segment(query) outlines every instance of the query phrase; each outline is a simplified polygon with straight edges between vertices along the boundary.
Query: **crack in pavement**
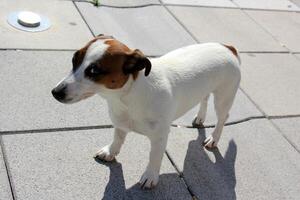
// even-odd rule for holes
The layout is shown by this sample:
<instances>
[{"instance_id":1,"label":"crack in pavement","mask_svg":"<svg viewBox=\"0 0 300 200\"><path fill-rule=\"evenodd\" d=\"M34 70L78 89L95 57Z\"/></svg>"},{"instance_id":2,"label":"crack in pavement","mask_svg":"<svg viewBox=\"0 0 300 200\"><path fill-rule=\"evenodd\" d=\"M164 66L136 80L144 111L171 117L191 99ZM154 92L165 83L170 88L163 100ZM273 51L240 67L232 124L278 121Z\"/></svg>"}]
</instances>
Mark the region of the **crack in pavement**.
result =
<instances>
[{"instance_id":1,"label":"crack in pavement","mask_svg":"<svg viewBox=\"0 0 300 200\"><path fill-rule=\"evenodd\" d=\"M54 128L36 129L16 130L4 131L0 131L0 135L6 135L25 134L38 133L59 132L71 131L82 130L107 129L115 127L111 124L106 124L108 125L95 125L89 126L69 127L60 127ZM300 113L299 115L295 115L277 116L253 116L244 118L239 120L235 120L230 122L225 123L225 126L229 126L253 120L262 119L269 119L269 120L273 119L294 118L300 117ZM214 128L216 124L212 124L200 126L195 126L171 124L172 127L183 128L193 128L197 129Z\"/></svg>"},{"instance_id":2,"label":"crack in pavement","mask_svg":"<svg viewBox=\"0 0 300 200\"><path fill-rule=\"evenodd\" d=\"M130 8L128 9L133 8L139 8L151 6L160 6L163 4L157 3L148 3L139 5L125 6L116 6L107 4L99 3L99 6L95 5L95 3L91 1L85 0L72 0L73 3L79 2L84 3L89 3L95 6L96 7L102 7L117 8L123 9Z\"/></svg>"},{"instance_id":3,"label":"crack in pavement","mask_svg":"<svg viewBox=\"0 0 300 200\"><path fill-rule=\"evenodd\" d=\"M14 200L18 199L16 198L15 187L12 180L12 176L10 170L9 164L8 164L6 152L4 146L3 140L2 139L2 135L0 135L0 146L2 154L4 165L8 181L10 189L12 199Z\"/></svg>"},{"instance_id":4,"label":"crack in pavement","mask_svg":"<svg viewBox=\"0 0 300 200\"><path fill-rule=\"evenodd\" d=\"M192 200L198 200L196 196L190 188L187 183L182 172L181 173L178 167L171 156L170 155L166 149L165 152L165 153L172 166L176 169L175 170L177 173L179 177L182 181L184 185L188 191L192 198Z\"/></svg>"},{"instance_id":5,"label":"crack in pavement","mask_svg":"<svg viewBox=\"0 0 300 200\"><path fill-rule=\"evenodd\" d=\"M122 9L139 8L151 6L165 6L190 7L209 8L229 9L249 10L265 11L276 12L292 12L299 13L300 11L294 10L286 10L276 9L256 8L248 8L240 7L237 3L233 2L232 2L235 6L230 7L230 6L227 7L225 6L204 5L197 5L183 4L185 3L180 4L164 3L163 1L159 0L160 3L147 3L139 5L118 6L114 5L106 4L101 3L97 6L94 2L86 0L70 0L73 2L89 3L95 6L95 7L103 7L118 8Z\"/></svg>"}]
</instances>

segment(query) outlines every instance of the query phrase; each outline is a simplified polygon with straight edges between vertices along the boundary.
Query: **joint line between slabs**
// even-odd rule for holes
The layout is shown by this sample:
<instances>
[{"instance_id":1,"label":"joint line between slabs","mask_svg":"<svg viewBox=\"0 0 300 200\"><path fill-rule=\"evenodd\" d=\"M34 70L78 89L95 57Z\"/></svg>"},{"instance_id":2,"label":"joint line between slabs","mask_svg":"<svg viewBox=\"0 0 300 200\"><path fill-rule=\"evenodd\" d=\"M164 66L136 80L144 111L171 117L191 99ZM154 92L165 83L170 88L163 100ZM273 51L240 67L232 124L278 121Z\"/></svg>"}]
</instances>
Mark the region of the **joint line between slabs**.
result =
<instances>
[{"instance_id":1,"label":"joint line between slabs","mask_svg":"<svg viewBox=\"0 0 300 200\"><path fill-rule=\"evenodd\" d=\"M87 22L83 15L74 1L72 1L73 4L80 15L82 19L90 31L94 38L96 36Z\"/></svg>"},{"instance_id":2,"label":"joint line between slabs","mask_svg":"<svg viewBox=\"0 0 300 200\"><path fill-rule=\"evenodd\" d=\"M9 166L7 159L6 152L4 146L3 140L2 139L2 135L0 135L0 146L2 153L4 164L6 172L7 178L9 183L11 195L13 200L17 200L15 192L15 187L12 180L12 177Z\"/></svg>"},{"instance_id":3,"label":"joint line between slabs","mask_svg":"<svg viewBox=\"0 0 300 200\"><path fill-rule=\"evenodd\" d=\"M48 52L46 51L59 52L61 51L66 52L73 52L79 50L77 49L37 49L39 48L35 49L31 49L17 48L0 48L0 51L33 51L31 52L39 51L43 51ZM149 55L145 54L146 57L152 58L156 58L161 56L163 55Z\"/></svg>"},{"instance_id":4,"label":"joint line between slabs","mask_svg":"<svg viewBox=\"0 0 300 200\"><path fill-rule=\"evenodd\" d=\"M171 163L177 173L179 177L183 182L186 188L191 196L193 200L197 200L197 197L196 196L190 188L187 183L182 172L181 173L178 167L175 163L170 155L166 149L165 152L165 153L168 159Z\"/></svg>"},{"instance_id":5,"label":"joint line between slabs","mask_svg":"<svg viewBox=\"0 0 300 200\"><path fill-rule=\"evenodd\" d=\"M230 7L222 6L206 5L195 5L183 4L179 4L165 3L161 3L166 6L179 7L185 7L200 8L209 8L216 9L214 8L219 9L241 9L238 7Z\"/></svg>"},{"instance_id":6,"label":"joint line between slabs","mask_svg":"<svg viewBox=\"0 0 300 200\"><path fill-rule=\"evenodd\" d=\"M91 126L71 127L54 128L38 129L20 130L4 131L0 131L0 135L8 135L23 134L40 133L59 132L73 131L84 130L104 129L114 128L113 127L115 126L111 125L96 125L95 126ZM256 119L267 118L264 116L251 116L253 117L248 117L243 119L225 123L225 126L227 126L244 122L254 119ZM172 127L185 128L197 128L202 129L207 128L211 128L215 127L215 125L211 125L199 126L200 127L194 126L187 126L181 125L171 124ZM279 118L279 116L276 117Z\"/></svg>"},{"instance_id":7,"label":"joint line between slabs","mask_svg":"<svg viewBox=\"0 0 300 200\"><path fill-rule=\"evenodd\" d=\"M257 119L265 119L268 117L264 116L251 116L253 117L248 117L240 120L236 120L229 122L225 123L224 126L229 126L242 123L245 122ZM213 128L217 125L214 124L208 125L201 125L197 126L193 125L189 126L191 125L180 125L172 124L172 127L185 128L193 128L202 129L209 128Z\"/></svg>"},{"instance_id":8,"label":"joint line between slabs","mask_svg":"<svg viewBox=\"0 0 300 200\"><path fill-rule=\"evenodd\" d=\"M241 8L243 7L239 8L242 10L257 11L274 12L280 12L295 13L299 13L300 11L294 10L286 10L274 9L258 8Z\"/></svg>"},{"instance_id":9,"label":"joint line between slabs","mask_svg":"<svg viewBox=\"0 0 300 200\"><path fill-rule=\"evenodd\" d=\"M50 49L44 48L46 49L34 48L0 48L0 51L57 51L57 52L61 51L72 52L78 50L76 49ZM244 54L248 53L261 54L289 54L296 55L300 54L300 52L296 52L282 51L252 51L240 50L239 53ZM163 54L155 54L157 55L151 54L153 55L148 54L147 57L152 57L154 58L159 57L165 55Z\"/></svg>"},{"instance_id":10,"label":"joint line between slabs","mask_svg":"<svg viewBox=\"0 0 300 200\"><path fill-rule=\"evenodd\" d=\"M139 8L151 6L162 6L162 4L158 3L151 3L139 5L125 6L117 6L106 4L99 3L99 5L98 6L93 3L92 1L82 0L72 0L72 2L87 3L89 3L95 6L96 7L105 7L114 8L125 9L129 8L127 9L134 8Z\"/></svg>"},{"instance_id":11,"label":"joint line between slabs","mask_svg":"<svg viewBox=\"0 0 300 200\"><path fill-rule=\"evenodd\" d=\"M239 53L244 54L248 53L261 54L290 54L290 52L288 50L284 51L253 51L239 50Z\"/></svg>"},{"instance_id":12,"label":"joint line between slabs","mask_svg":"<svg viewBox=\"0 0 300 200\"><path fill-rule=\"evenodd\" d=\"M244 89L240 86L239 88L253 105L255 106L257 110L263 114L263 117L264 115L267 119L268 115L258 106L260 105L257 105L255 101L250 97L251 96L247 94Z\"/></svg>"},{"instance_id":13,"label":"joint line between slabs","mask_svg":"<svg viewBox=\"0 0 300 200\"><path fill-rule=\"evenodd\" d=\"M104 129L114 128L113 127L113 125L100 125L96 126L91 126L73 127L68 127L58 128L40 129L23 130L7 131L0 131L0 135L9 135L22 134L39 133L59 132L73 131L84 130Z\"/></svg>"},{"instance_id":14,"label":"joint line between slabs","mask_svg":"<svg viewBox=\"0 0 300 200\"><path fill-rule=\"evenodd\" d=\"M287 137L284 133L272 120L268 119L269 121L273 126L285 139L300 155L300 149L298 149L296 144Z\"/></svg>"},{"instance_id":15,"label":"joint line between slabs","mask_svg":"<svg viewBox=\"0 0 300 200\"><path fill-rule=\"evenodd\" d=\"M266 33L272 37L274 41L275 41L282 47L291 54L292 54L291 48L290 50L285 44L281 43L281 41L272 33L265 28L265 27L249 14L248 15L247 9L245 9L241 8L240 10L251 20L258 26Z\"/></svg>"},{"instance_id":16,"label":"joint line between slabs","mask_svg":"<svg viewBox=\"0 0 300 200\"><path fill-rule=\"evenodd\" d=\"M283 132L272 120L273 119L290 118L292 118L299 117L300 115L293 115L277 116L268 116L252 99L240 86L240 89L246 96L256 107L265 117L272 125L281 135L298 153L300 153L300 149L298 149L296 145L291 141L286 136Z\"/></svg>"},{"instance_id":17,"label":"joint line between slabs","mask_svg":"<svg viewBox=\"0 0 300 200\"><path fill-rule=\"evenodd\" d=\"M25 48L0 48L0 51L65 51L69 52L67 51L73 52L71 51L76 51L76 49L43 49L35 48L37 49L27 48L29 49Z\"/></svg>"},{"instance_id":18,"label":"joint line between slabs","mask_svg":"<svg viewBox=\"0 0 300 200\"><path fill-rule=\"evenodd\" d=\"M279 12L284 12L299 13L300 11L300 10L288 10L276 9L256 8L252 8L240 7L237 3L233 2L232 2L235 6L236 7L232 7L228 6L229 7L224 6L204 5L196 5L184 4L179 4L165 3L159 0L160 3L151 3L139 5L125 6L117 6L106 4L101 4L100 2L99 6L96 6L97 7L101 7L120 8L125 8L123 9L130 8L138 8L152 6L165 6L184 7L193 7L198 8L196 7L205 8L210 8L229 9L250 10L259 11ZM87 3L89 3L95 6L94 4L92 1L82 0L72 0L72 2Z\"/></svg>"},{"instance_id":19,"label":"joint line between slabs","mask_svg":"<svg viewBox=\"0 0 300 200\"><path fill-rule=\"evenodd\" d=\"M197 39L191 31L189 31L187 27L177 18L175 14L173 14L169 8L161 1L163 0L159 0L159 1L161 4L172 17L176 20L179 25L181 25L181 26L192 38L196 43L199 43L198 39Z\"/></svg>"},{"instance_id":20,"label":"joint line between slabs","mask_svg":"<svg viewBox=\"0 0 300 200\"><path fill-rule=\"evenodd\" d=\"M20 130L4 131L0 131L0 135L10 135L23 134L40 133L61 132L73 131L84 130L94 130L114 128L114 126L112 125L94 125L96 126L91 126L71 127L54 128L42 129L38 129ZM274 119L295 118L300 117L300 113L299 115L295 115L275 116L259 116L261 115L256 116L246 117L246 118L225 123L224 127L225 126L229 126L253 120L260 119L267 119L271 120ZM214 128L215 124L206 125L196 126L183 125L171 124L172 127L183 128L197 128L197 129Z\"/></svg>"}]
</instances>

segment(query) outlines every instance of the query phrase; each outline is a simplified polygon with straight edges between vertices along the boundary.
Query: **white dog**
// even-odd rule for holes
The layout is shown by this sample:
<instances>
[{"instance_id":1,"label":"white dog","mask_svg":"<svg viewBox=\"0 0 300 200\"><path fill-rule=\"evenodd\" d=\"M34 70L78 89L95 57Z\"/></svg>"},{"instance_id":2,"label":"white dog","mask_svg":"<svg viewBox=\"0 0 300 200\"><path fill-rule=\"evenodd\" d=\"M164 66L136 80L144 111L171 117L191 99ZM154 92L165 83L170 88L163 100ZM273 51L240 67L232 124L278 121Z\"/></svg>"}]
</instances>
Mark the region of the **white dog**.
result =
<instances>
[{"instance_id":1,"label":"white dog","mask_svg":"<svg viewBox=\"0 0 300 200\"><path fill-rule=\"evenodd\" d=\"M140 180L142 188L152 188L158 183L160 167L172 121L181 116L200 102L201 107L194 123L200 124L204 122L207 109L207 101L211 92L214 96L214 103L218 121L212 134L204 142L204 146L208 148L216 147L240 82L240 60L235 47L215 43L197 44L178 49L158 58L147 59L140 50L133 50L110 36L99 35L91 41L84 47L76 52L73 57L73 71L57 85L52 91L53 96L62 103L74 103L96 94L101 95L108 103L110 117L114 126L114 138L112 143L104 147L96 153L96 157L106 161L112 161L119 152L128 132L133 131L147 136L151 142L151 151L148 165Z\"/></svg>"}]
</instances>

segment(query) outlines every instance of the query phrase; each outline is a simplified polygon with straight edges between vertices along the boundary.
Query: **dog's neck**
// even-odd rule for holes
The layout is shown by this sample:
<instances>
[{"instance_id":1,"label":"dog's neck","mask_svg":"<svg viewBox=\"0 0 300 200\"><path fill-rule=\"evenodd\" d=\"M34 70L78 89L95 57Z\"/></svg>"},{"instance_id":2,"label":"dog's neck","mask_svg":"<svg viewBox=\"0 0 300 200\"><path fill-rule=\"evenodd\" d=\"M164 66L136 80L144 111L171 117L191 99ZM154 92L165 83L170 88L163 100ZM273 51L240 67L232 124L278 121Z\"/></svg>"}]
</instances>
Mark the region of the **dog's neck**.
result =
<instances>
[{"instance_id":1,"label":"dog's neck","mask_svg":"<svg viewBox=\"0 0 300 200\"><path fill-rule=\"evenodd\" d=\"M134 80L132 75L130 75L128 79L124 85L121 88L115 89L102 88L101 91L98 92L98 96L99 95L108 101L113 101L119 99L121 99L120 100L129 93L131 89L133 84L134 84L135 80Z\"/></svg>"}]
</instances>

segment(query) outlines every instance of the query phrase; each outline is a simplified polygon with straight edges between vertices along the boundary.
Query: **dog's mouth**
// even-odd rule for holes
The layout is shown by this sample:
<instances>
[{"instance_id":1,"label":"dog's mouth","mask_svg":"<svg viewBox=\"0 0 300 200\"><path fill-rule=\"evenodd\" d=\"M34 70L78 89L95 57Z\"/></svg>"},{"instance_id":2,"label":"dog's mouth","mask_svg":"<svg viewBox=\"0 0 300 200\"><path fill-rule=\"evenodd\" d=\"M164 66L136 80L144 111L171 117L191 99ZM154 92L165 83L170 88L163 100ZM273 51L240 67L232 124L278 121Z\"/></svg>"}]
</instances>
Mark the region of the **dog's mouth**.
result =
<instances>
[{"instance_id":1,"label":"dog's mouth","mask_svg":"<svg viewBox=\"0 0 300 200\"><path fill-rule=\"evenodd\" d=\"M81 96L69 97L67 97L62 99L58 98L55 97L55 99L61 103L68 104L72 104L88 98L94 95L94 93L88 93Z\"/></svg>"},{"instance_id":2,"label":"dog's mouth","mask_svg":"<svg viewBox=\"0 0 300 200\"><path fill-rule=\"evenodd\" d=\"M82 94L83 93L78 93L70 92L68 85L65 83L63 82L60 84L51 91L52 94L55 99L61 103L68 104L70 104L78 102L94 95L95 93L91 91L86 91Z\"/></svg>"},{"instance_id":3,"label":"dog's mouth","mask_svg":"<svg viewBox=\"0 0 300 200\"><path fill-rule=\"evenodd\" d=\"M73 98L63 98L65 99L54 98L61 103L68 104L70 104L74 102L75 103Z\"/></svg>"},{"instance_id":4,"label":"dog's mouth","mask_svg":"<svg viewBox=\"0 0 300 200\"><path fill-rule=\"evenodd\" d=\"M75 103L73 99L74 98L67 98L65 99L60 102L65 103L66 103L66 104L74 102Z\"/></svg>"},{"instance_id":5,"label":"dog's mouth","mask_svg":"<svg viewBox=\"0 0 300 200\"><path fill-rule=\"evenodd\" d=\"M80 100L82 100L90 97L94 95L94 93L87 93L83 95Z\"/></svg>"}]
</instances>

